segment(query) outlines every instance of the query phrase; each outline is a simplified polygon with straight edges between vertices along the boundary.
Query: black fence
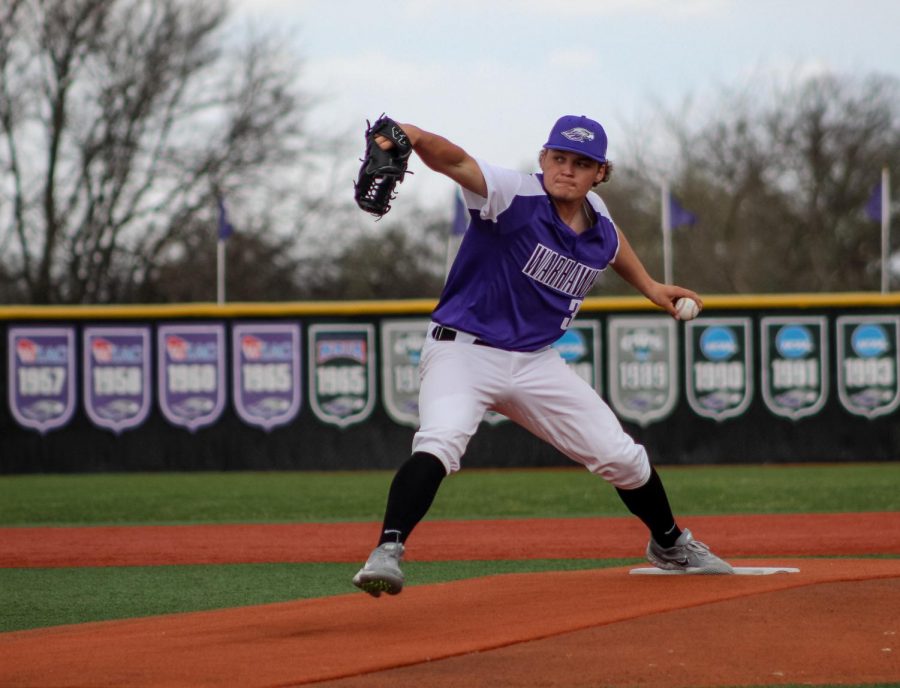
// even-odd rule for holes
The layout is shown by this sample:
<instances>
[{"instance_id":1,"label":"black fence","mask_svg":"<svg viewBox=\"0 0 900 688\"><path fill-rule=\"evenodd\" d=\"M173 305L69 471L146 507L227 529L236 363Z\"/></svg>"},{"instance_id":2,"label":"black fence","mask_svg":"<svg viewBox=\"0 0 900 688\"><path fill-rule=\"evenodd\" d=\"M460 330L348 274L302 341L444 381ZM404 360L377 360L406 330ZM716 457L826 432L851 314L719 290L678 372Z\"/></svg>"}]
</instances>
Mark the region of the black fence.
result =
<instances>
[{"instance_id":1,"label":"black fence","mask_svg":"<svg viewBox=\"0 0 900 688\"><path fill-rule=\"evenodd\" d=\"M394 468L407 457L417 422L418 360L433 301L44 308L9 307L0 309L4 358L0 379L6 392L0 405L0 473L101 471L327 469ZM678 323L638 298L587 299L575 323L554 346L569 365L604 397L629 431L659 464L703 464L897 460L900 455L900 385L900 295L829 294L707 298L704 312L694 322ZM502 416L489 412L462 461L465 467L523 467L569 465L564 457Z\"/></svg>"}]
</instances>

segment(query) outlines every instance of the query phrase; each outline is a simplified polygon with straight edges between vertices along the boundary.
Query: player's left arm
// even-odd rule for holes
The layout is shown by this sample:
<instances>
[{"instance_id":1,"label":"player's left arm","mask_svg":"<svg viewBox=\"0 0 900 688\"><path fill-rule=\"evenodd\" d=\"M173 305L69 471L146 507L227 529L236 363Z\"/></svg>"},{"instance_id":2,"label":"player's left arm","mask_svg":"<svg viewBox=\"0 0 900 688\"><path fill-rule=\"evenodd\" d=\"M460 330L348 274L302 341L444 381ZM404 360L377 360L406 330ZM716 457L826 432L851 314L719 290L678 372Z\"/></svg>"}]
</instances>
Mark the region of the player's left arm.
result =
<instances>
[{"instance_id":1,"label":"player's left arm","mask_svg":"<svg viewBox=\"0 0 900 688\"><path fill-rule=\"evenodd\" d=\"M674 317L676 316L675 303L680 297L688 297L694 299L702 309L702 300L696 292L679 286L664 284L653 279L645 268L622 231L616 226L619 240L619 249L612 266L621 277L652 302L665 310Z\"/></svg>"}]
</instances>

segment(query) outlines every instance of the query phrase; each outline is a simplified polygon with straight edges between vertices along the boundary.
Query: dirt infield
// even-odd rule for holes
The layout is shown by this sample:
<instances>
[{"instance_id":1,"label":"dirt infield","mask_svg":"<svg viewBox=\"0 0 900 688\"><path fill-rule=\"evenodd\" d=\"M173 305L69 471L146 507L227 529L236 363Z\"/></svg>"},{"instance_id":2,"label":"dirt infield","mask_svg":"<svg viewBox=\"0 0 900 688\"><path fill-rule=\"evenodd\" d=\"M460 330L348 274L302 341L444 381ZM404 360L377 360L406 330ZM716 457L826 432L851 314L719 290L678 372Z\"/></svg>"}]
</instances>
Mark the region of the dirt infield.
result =
<instances>
[{"instance_id":1,"label":"dirt infield","mask_svg":"<svg viewBox=\"0 0 900 688\"><path fill-rule=\"evenodd\" d=\"M686 521L697 535L742 566L797 566L801 573L766 576L690 577L631 576L626 568L538 574L515 574L407 588L400 597L376 599L360 594L234 609L58 627L0 634L0 686L316 686L332 688L479 687L715 686L889 682L900 680L900 559L804 559L795 557L900 553L900 513L797 516L693 517ZM216 526L159 528L0 529L0 566L59 566L261 561L359 561L368 552L378 524L336 524L317 526ZM425 522L410 545L410 557L417 560L636 556L645 537L630 519L569 519L562 521ZM189 542L202 545L190 556Z\"/></svg>"}]
</instances>

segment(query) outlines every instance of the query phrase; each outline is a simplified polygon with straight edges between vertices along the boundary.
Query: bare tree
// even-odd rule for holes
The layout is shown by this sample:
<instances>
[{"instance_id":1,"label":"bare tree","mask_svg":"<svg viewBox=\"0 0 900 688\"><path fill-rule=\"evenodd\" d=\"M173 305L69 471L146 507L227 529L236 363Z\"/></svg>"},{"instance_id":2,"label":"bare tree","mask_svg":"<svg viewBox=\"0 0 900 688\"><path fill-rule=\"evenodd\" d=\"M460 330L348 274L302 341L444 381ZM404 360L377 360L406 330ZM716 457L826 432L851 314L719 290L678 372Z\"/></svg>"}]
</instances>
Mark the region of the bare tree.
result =
<instances>
[{"instance_id":1,"label":"bare tree","mask_svg":"<svg viewBox=\"0 0 900 688\"><path fill-rule=\"evenodd\" d=\"M4 272L32 303L129 301L139 297L155 267L182 256L189 249L188 234L214 225L217 195L247 199L265 207L265 191L280 169L296 164L303 154L302 115L309 104L296 93L297 66L269 35L241 41L227 32L228 5L218 0L6 0L0 7L0 241Z\"/></svg>"}]
</instances>

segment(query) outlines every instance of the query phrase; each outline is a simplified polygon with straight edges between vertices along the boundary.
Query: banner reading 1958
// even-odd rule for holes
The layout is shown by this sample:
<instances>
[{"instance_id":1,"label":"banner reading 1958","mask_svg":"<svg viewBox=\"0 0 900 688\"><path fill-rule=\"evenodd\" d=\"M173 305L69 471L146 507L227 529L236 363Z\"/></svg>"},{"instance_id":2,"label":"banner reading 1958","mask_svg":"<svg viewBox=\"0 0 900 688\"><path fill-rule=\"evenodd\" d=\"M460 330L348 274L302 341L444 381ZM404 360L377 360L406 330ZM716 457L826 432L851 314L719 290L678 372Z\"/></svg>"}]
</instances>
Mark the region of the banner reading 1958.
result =
<instances>
[{"instance_id":1,"label":"banner reading 1958","mask_svg":"<svg viewBox=\"0 0 900 688\"><path fill-rule=\"evenodd\" d=\"M151 394L150 357L150 329L146 327L88 327L83 331L84 403L87 414L94 424L111 430L116 433L141 425L149 415Z\"/></svg>"}]
</instances>

